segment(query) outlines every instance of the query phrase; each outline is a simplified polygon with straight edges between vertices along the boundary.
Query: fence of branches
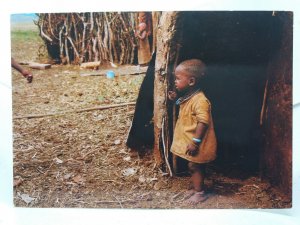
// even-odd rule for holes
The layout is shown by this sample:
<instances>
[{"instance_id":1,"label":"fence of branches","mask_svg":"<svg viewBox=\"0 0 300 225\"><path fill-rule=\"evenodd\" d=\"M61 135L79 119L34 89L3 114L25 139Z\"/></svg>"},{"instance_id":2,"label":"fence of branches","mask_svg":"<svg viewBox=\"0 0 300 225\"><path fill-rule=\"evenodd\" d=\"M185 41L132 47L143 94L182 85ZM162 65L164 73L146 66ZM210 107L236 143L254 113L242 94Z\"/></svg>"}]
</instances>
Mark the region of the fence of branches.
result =
<instances>
[{"instance_id":1,"label":"fence of branches","mask_svg":"<svg viewBox=\"0 0 300 225\"><path fill-rule=\"evenodd\" d=\"M108 61L120 64L132 64L134 60L134 54L136 43L134 32L137 22L137 17L136 13L126 12L107 12L91 13L52 13L38 14L38 19L36 23L39 28L40 35L46 44L49 56L53 59L65 64L79 64L85 62L100 61L100 63Z\"/></svg>"}]
</instances>

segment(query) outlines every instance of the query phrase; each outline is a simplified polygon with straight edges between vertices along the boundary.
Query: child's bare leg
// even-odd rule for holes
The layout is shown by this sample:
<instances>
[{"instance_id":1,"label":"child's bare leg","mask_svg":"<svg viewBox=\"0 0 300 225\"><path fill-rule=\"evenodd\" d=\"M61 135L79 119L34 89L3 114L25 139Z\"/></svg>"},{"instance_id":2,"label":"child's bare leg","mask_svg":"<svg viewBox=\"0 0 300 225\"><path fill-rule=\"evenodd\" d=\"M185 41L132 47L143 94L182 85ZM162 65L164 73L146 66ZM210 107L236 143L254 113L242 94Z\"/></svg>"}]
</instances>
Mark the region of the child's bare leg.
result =
<instances>
[{"instance_id":1,"label":"child's bare leg","mask_svg":"<svg viewBox=\"0 0 300 225\"><path fill-rule=\"evenodd\" d=\"M189 162L189 169L191 173L192 177L191 178L193 185L192 195L191 196L187 201L189 204L197 204L197 203L205 201L207 198L207 197L204 192L204 185L205 171L205 167L204 165L195 163Z\"/></svg>"}]
</instances>

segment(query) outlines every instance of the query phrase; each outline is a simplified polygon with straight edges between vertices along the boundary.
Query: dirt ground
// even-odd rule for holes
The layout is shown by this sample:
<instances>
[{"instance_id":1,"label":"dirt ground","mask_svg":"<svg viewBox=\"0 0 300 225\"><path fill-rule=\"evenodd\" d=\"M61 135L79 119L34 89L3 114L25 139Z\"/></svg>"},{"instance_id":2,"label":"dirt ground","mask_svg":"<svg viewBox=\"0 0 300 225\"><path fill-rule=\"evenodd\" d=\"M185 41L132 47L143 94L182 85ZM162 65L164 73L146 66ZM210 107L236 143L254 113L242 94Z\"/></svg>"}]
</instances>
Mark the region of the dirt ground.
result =
<instances>
[{"instance_id":1,"label":"dirt ground","mask_svg":"<svg viewBox=\"0 0 300 225\"><path fill-rule=\"evenodd\" d=\"M125 142L134 112L134 105L129 105L101 110L94 110L79 112L71 112L76 110L108 105L135 102L144 74L136 75L127 75L135 72L145 70L134 66L121 66L113 69L117 75L115 79L109 79L104 76L80 76L89 70L80 70L79 66L53 65L51 69L45 70L32 70L34 77L33 83L29 84L19 73L13 70L12 76L13 90L13 138L14 202L16 207L66 207L89 208L286 208L291 207L291 203L282 194L266 181L262 181L256 175L242 176L238 173L225 174L213 165L208 167L208 178L205 183L210 197L207 201L194 206L188 205L184 200L184 192L189 188L189 177L172 177L157 168L151 154L147 153L143 156L131 151L126 147ZM40 42L20 41L12 38L12 55L19 61L39 61L37 56ZM45 115L37 118L31 118L27 115Z\"/></svg>"}]
</instances>

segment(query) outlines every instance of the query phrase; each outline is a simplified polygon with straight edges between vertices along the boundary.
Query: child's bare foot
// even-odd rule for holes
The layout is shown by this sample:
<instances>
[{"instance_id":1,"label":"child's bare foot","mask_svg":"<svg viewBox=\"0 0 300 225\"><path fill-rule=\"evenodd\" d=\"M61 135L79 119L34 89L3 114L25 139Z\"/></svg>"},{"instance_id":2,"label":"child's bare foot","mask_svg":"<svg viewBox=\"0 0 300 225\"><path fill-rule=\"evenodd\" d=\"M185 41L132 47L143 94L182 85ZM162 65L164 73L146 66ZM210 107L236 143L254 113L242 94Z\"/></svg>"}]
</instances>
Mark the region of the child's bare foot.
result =
<instances>
[{"instance_id":1,"label":"child's bare foot","mask_svg":"<svg viewBox=\"0 0 300 225\"><path fill-rule=\"evenodd\" d=\"M186 202L189 204L193 204L193 205L203 202L208 199L208 196L203 192L205 191L200 191L202 192L194 192L194 193Z\"/></svg>"}]
</instances>

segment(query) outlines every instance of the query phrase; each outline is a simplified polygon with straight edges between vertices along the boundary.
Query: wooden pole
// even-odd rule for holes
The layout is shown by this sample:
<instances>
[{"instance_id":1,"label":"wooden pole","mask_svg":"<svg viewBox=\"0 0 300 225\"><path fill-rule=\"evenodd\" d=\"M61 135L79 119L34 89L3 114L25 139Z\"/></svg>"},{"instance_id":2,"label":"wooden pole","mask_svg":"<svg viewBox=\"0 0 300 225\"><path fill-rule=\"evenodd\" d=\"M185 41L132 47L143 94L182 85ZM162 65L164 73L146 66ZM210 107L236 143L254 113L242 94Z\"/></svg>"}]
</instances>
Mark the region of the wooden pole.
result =
<instances>
[{"instance_id":1,"label":"wooden pole","mask_svg":"<svg viewBox=\"0 0 300 225\"><path fill-rule=\"evenodd\" d=\"M268 78L265 85L264 93L263 102L260 115L260 125L264 124L263 123L264 115L265 115L266 101L267 97L268 83Z\"/></svg>"},{"instance_id":2,"label":"wooden pole","mask_svg":"<svg viewBox=\"0 0 300 225\"><path fill-rule=\"evenodd\" d=\"M160 24L157 29L157 49L155 67L154 94L154 157L157 165L160 166L163 164L163 153L164 151L162 143L163 143L162 138L163 121L168 121L167 108L167 100L168 78L173 71L173 66L176 60L176 54L175 54L180 38L178 30L180 30L181 23L179 22L180 16L180 12L164 12L161 17ZM170 143L169 138L171 137L165 136L164 143ZM168 152L170 146L166 146Z\"/></svg>"}]
</instances>

